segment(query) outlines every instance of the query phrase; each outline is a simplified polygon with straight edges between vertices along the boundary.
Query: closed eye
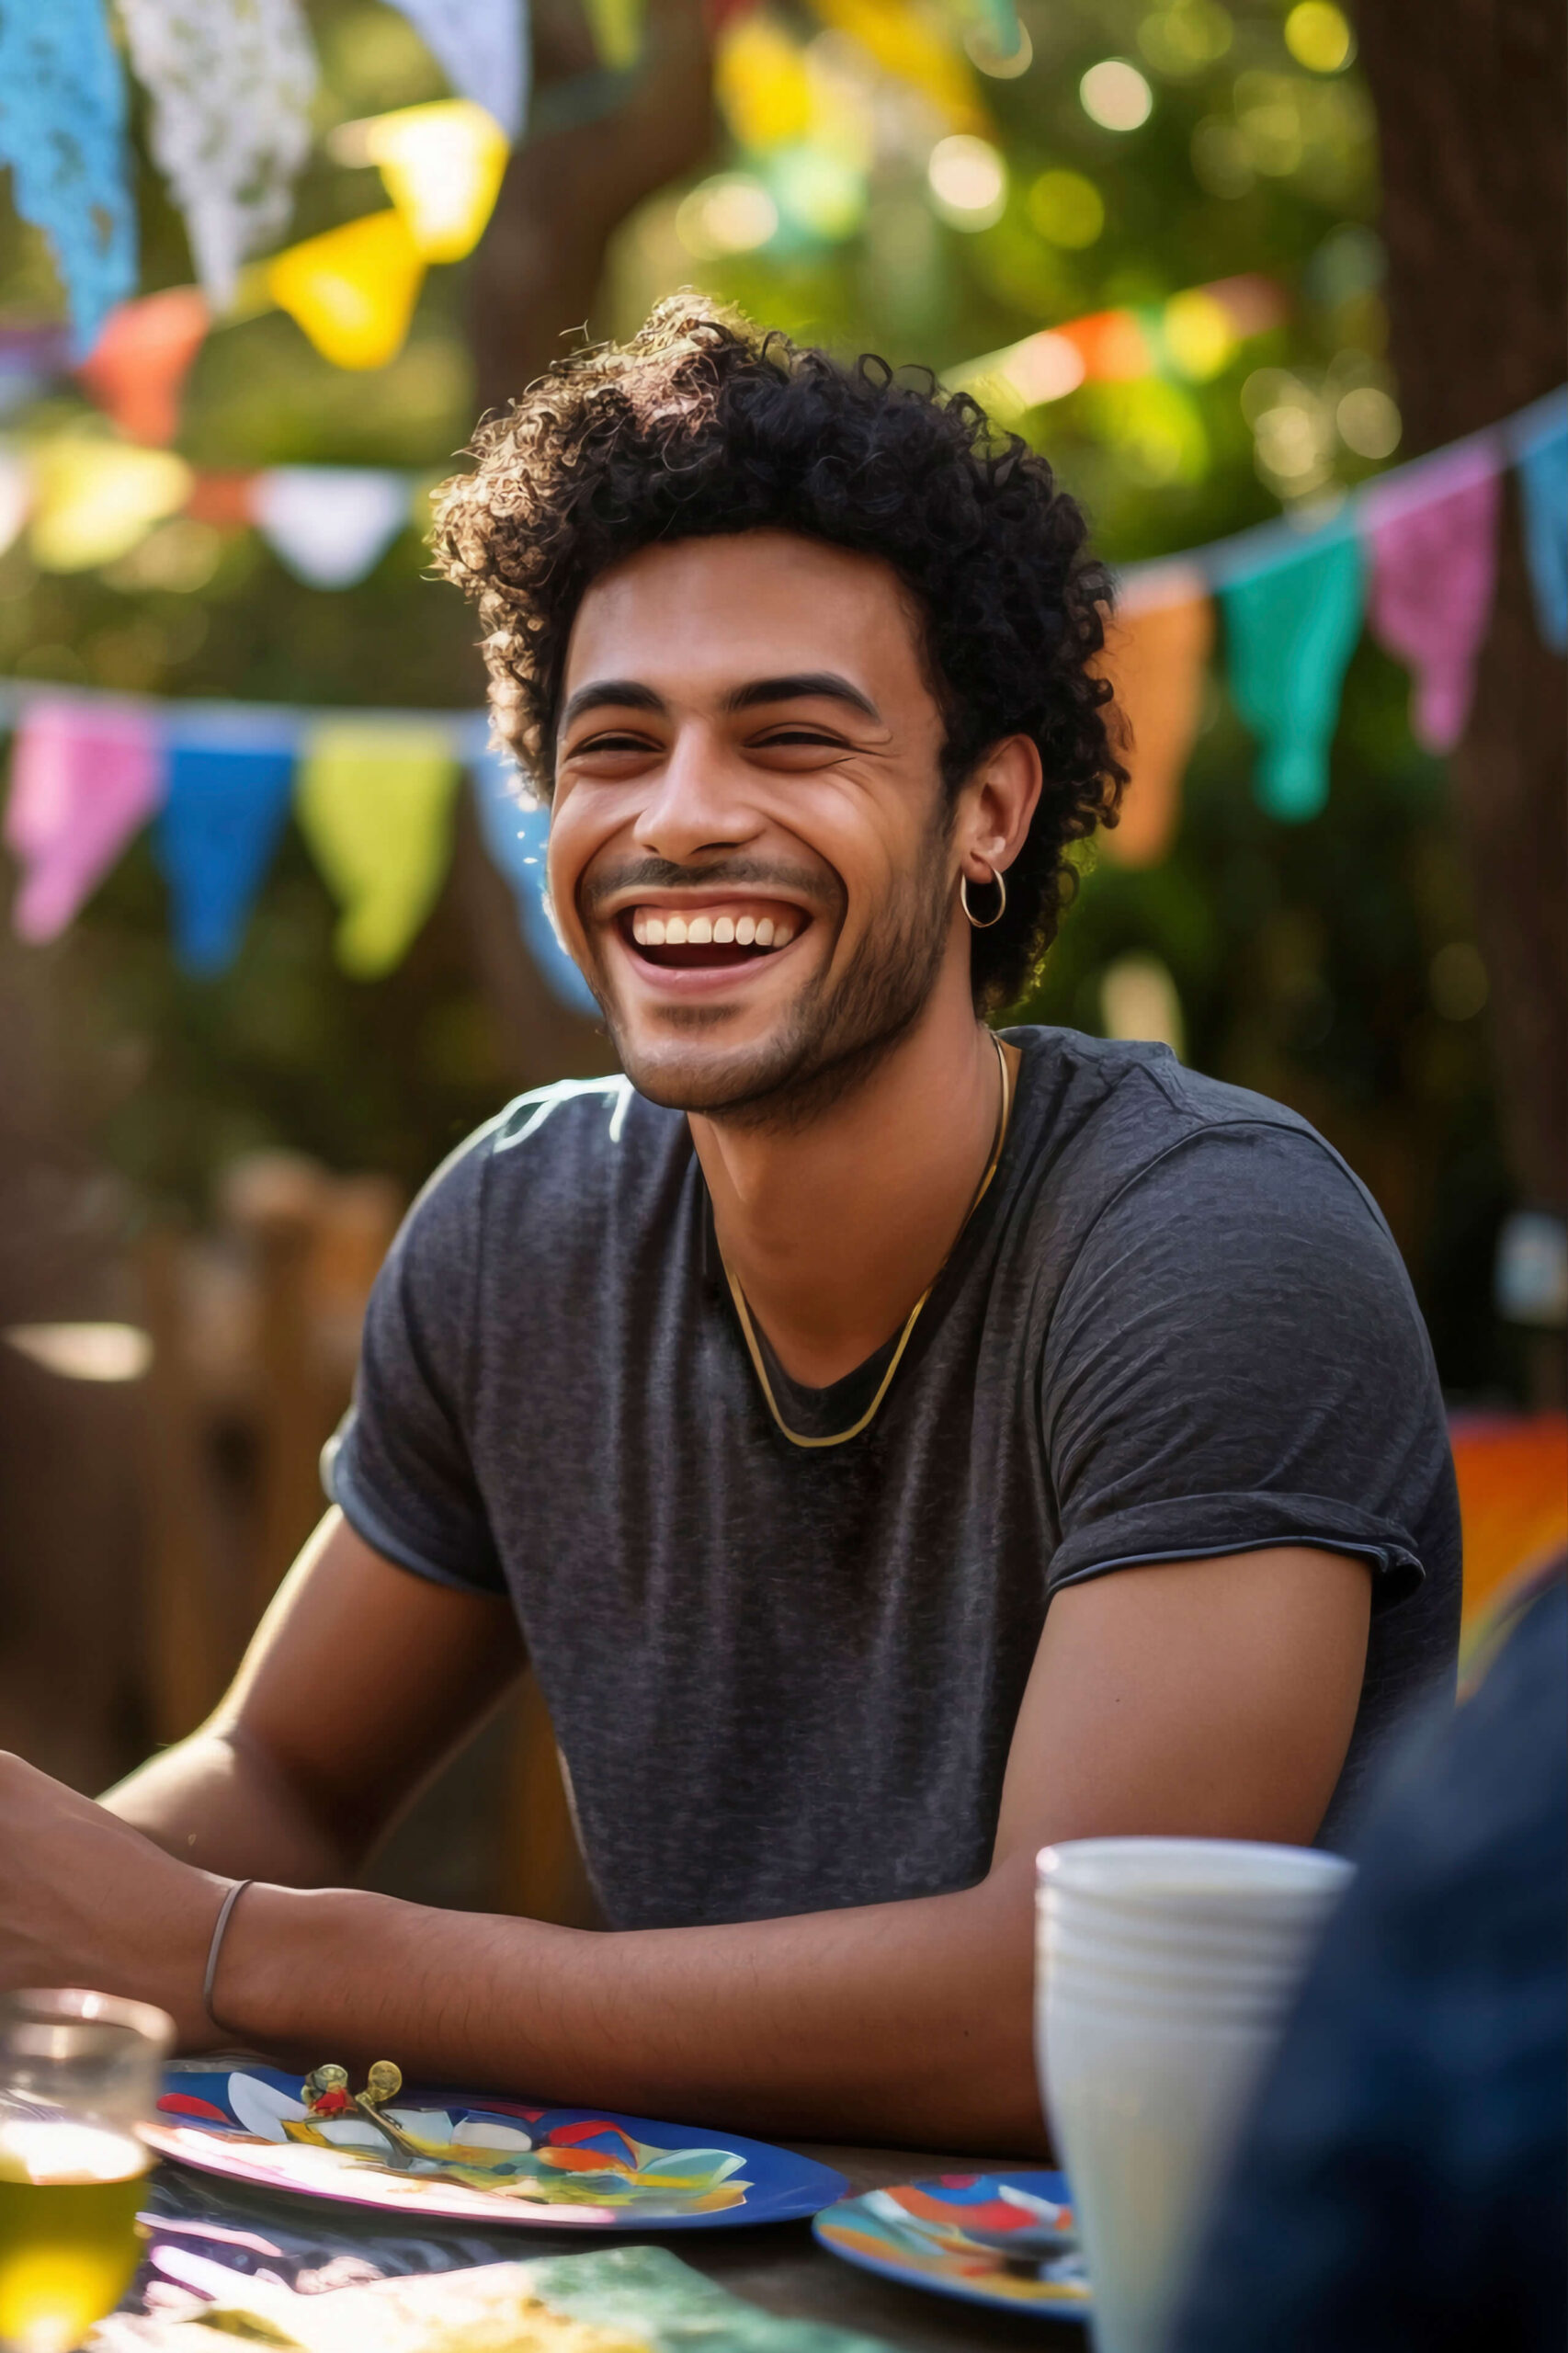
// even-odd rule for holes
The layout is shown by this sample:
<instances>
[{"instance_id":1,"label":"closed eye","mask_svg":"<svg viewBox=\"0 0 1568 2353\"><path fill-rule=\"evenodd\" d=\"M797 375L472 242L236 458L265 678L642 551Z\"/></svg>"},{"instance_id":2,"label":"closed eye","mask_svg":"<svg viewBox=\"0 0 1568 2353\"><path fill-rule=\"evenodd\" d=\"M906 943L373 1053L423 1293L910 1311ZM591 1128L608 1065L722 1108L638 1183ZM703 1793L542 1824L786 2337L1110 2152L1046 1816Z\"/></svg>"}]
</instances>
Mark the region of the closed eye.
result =
<instances>
[{"instance_id":1,"label":"closed eye","mask_svg":"<svg viewBox=\"0 0 1568 2353\"><path fill-rule=\"evenodd\" d=\"M650 738L639 736L630 733L613 731L590 737L573 747L567 757L578 757L590 753L632 751L642 751L655 747Z\"/></svg>"},{"instance_id":2,"label":"closed eye","mask_svg":"<svg viewBox=\"0 0 1568 2353\"><path fill-rule=\"evenodd\" d=\"M835 734L804 728L782 729L753 739L752 749L764 749L802 745L824 745L837 749L849 749L845 739Z\"/></svg>"}]
</instances>

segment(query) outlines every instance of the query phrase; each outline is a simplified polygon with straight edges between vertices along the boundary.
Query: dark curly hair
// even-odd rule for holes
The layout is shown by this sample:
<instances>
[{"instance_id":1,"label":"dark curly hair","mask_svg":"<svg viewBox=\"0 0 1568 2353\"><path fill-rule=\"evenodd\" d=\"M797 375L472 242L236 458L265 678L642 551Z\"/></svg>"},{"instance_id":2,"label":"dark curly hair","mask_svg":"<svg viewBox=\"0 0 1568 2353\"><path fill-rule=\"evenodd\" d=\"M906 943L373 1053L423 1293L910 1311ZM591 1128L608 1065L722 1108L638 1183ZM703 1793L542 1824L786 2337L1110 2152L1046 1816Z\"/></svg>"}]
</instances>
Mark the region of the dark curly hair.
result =
<instances>
[{"instance_id":1,"label":"dark curly hair","mask_svg":"<svg viewBox=\"0 0 1568 2353\"><path fill-rule=\"evenodd\" d=\"M926 665L945 722L944 782L954 795L989 746L1014 733L1030 736L1040 753L1046 784L1028 837L1010 871L1005 917L972 938L976 1005L995 1009L1023 995L1051 943L1075 878L1068 847L1115 819L1125 776L1110 685L1096 670L1112 590L1107 568L1087 554L1085 517L1045 460L1015 435L999 432L967 394L946 395L926 372L915 381L869 355L847 366L686 294L665 301L629 344L589 348L559 361L505 414L484 421L471 446L477 468L445 483L436 501L436 563L478 604L496 731L547 796L568 637L585 588L608 567L652 542L775 527L883 559L905 585L924 622Z\"/></svg>"}]
</instances>

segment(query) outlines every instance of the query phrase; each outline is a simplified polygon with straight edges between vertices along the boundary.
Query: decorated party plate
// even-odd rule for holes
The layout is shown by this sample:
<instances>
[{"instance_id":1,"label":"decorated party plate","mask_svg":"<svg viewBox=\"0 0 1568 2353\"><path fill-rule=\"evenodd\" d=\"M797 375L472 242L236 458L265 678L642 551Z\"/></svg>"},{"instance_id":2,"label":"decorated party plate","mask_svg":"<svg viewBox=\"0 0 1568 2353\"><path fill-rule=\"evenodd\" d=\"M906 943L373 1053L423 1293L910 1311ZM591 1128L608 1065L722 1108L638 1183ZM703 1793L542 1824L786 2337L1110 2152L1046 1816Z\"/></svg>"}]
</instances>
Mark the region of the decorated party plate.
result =
<instances>
[{"instance_id":1,"label":"decorated party plate","mask_svg":"<svg viewBox=\"0 0 1568 2353\"><path fill-rule=\"evenodd\" d=\"M819 2243L846 2261L889 2279L973 2302L1068 2319L1086 2318L1092 2302L1078 2247L1065 2179L1060 2173L1040 2171L1002 2175L956 2175L871 2191L819 2211L812 2227Z\"/></svg>"},{"instance_id":2,"label":"decorated party plate","mask_svg":"<svg viewBox=\"0 0 1568 2353\"><path fill-rule=\"evenodd\" d=\"M842 2196L847 2185L838 2173L785 2151L737 2135L702 2136L698 2131L608 2112L518 2101L470 2091L406 2089L394 2064L378 2061L360 2088L341 2066L319 2066L305 2078L258 2063L208 2073L177 2066L166 2075L155 2121L143 2129L146 2141L162 2156L260 2188L293 2191L395 2213L478 2222L597 2230L700 2228L806 2218Z\"/></svg>"}]
</instances>

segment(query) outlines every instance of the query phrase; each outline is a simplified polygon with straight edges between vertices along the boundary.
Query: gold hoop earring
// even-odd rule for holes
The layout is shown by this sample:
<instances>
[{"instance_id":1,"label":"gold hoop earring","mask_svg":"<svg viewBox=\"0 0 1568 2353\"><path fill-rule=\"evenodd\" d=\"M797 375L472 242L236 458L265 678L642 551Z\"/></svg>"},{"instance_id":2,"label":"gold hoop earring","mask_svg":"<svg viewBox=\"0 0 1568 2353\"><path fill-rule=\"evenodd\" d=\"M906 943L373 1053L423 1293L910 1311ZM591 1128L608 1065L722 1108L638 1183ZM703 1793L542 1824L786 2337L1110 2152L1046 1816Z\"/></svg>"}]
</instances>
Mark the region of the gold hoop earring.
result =
<instances>
[{"instance_id":1,"label":"gold hoop earring","mask_svg":"<svg viewBox=\"0 0 1568 2353\"><path fill-rule=\"evenodd\" d=\"M998 892L998 904L994 915L983 922L975 917L969 903L967 876L960 877L960 906L971 928L981 930L993 928L1002 920L1006 905L1006 892L1004 876L1000 870L993 869L991 879Z\"/></svg>"}]
</instances>

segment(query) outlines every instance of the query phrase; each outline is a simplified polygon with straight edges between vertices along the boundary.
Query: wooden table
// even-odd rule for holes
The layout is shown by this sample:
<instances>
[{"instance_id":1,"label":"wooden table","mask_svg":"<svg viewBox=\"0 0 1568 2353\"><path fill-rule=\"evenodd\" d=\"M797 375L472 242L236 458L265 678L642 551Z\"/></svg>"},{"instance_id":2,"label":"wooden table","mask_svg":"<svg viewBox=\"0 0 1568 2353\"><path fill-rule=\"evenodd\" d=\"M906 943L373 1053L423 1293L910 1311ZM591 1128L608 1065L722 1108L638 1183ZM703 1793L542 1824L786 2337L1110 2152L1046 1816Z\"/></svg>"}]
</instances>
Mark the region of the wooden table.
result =
<instances>
[{"instance_id":1,"label":"wooden table","mask_svg":"<svg viewBox=\"0 0 1568 2353\"><path fill-rule=\"evenodd\" d=\"M902 2353L982 2353L1029 2347L1037 2353L1088 2353L1082 2324L998 2311L891 2282L846 2263L816 2245L806 2222L677 2232L616 2232L612 2243L664 2245L729 2291L773 2313L862 2333ZM407 2267L388 2256L387 2245L411 2227L403 2215L385 2225L369 2211L256 2190L170 2166L160 2166L150 2203L154 2215L165 2203L160 2188L187 2213L193 2198L231 2228L260 2233L301 2230L381 2261L388 2271ZM880 2186L949 2174L1034 2169L1040 2161L783 2143L843 2174L856 2194ZM479 2233L463 2228L464 2254L449 2253L447 2262L496 2260L585 2252L583 2233L545 2230ZM451 2226L437 2222L416 2225L421 2241L438 2242Z\"/></svg>"}]
</instances>

